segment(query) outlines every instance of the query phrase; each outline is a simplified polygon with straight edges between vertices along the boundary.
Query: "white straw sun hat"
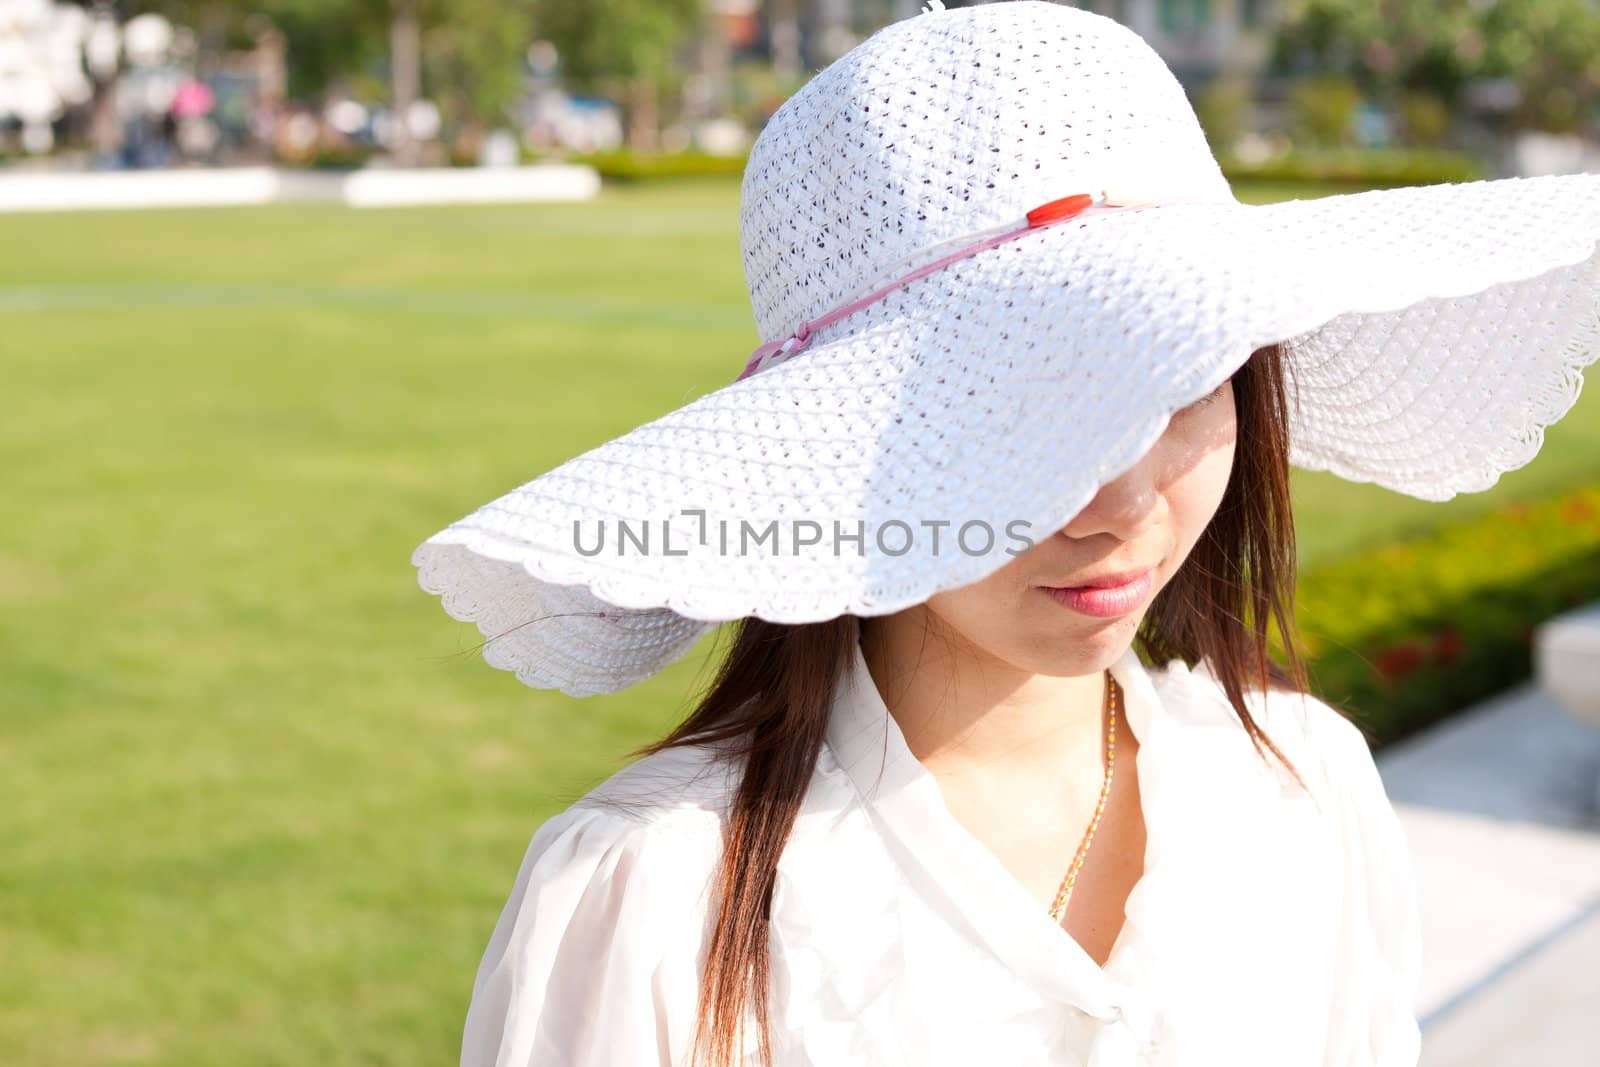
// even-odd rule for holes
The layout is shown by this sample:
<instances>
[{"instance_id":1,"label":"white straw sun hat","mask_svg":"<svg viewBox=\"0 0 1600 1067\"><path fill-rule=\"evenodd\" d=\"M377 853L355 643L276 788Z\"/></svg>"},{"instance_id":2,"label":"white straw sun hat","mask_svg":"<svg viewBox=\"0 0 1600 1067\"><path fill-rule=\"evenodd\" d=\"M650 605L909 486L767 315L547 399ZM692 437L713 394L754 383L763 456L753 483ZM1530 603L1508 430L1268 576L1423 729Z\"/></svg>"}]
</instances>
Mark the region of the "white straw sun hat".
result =
<instances>
[{"instance_id":1,"label":"white straw sun hat","mask_svg":"<svg viewBox=\"0 0 1600 1067\"><path fill-rule=\"evenodd\" d=\"M1018 1L920 14L883 29L817 75L778 110L753 146L742 184L740 241L761 346L739 379L517 487L428 538L413 554L421 586L489 638L483 656L529 685L581 696L621 689L662 670L718 622L753 615L785 623L892 612L991 574L1033 541L1059 528L1157 441L1173 413L1214 390L1261 346L1282 341L1291 366L1290 462L1433 501L1487 488L1538 453L1545 429L1576 403L1583 368L1600 355L1600 174L1545 176L1379 190L1255 206L1235 200L1179 82L1145 40L1111 19L1050 2Z\"/></svg>"}]
</instances>

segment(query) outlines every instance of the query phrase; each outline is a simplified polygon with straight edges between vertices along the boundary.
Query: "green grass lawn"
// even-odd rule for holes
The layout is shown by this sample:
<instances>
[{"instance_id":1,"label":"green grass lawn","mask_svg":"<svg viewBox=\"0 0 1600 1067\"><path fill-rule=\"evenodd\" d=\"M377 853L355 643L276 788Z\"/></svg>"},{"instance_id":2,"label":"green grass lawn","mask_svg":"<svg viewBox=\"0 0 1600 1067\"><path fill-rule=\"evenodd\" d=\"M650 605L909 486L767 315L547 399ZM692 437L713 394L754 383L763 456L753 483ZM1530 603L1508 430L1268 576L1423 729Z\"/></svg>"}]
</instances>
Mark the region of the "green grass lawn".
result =
<instances>
[{"instance_id":1,"label":"green grass lawn","mask_svg":"<svg viewBox=\"0 0 1600 1067\"><path fill-rule=\"evenodd\" d=\"M436 1064L453 1062L476 963L533 830L681 713L702 664L694 657L629 692L582 701L527 689L476 657L477 631L449 619L416 585L408 554L430 532L558 462L730 380L756 341L738 256L735 185L716 182L609 192L590 205L365 211L316 206L0 217L0 464L0 780L8 784L0 815L0 1048L5 1062L45 1067L109 1064ZM1593 475L1600 443L1592 388L1535 461L1490 492L1435 506L1320 475L1299 476L1302 554L1308 560L1468 514L1506 496L1539 497Z\"/></svg>"}]
</instances>

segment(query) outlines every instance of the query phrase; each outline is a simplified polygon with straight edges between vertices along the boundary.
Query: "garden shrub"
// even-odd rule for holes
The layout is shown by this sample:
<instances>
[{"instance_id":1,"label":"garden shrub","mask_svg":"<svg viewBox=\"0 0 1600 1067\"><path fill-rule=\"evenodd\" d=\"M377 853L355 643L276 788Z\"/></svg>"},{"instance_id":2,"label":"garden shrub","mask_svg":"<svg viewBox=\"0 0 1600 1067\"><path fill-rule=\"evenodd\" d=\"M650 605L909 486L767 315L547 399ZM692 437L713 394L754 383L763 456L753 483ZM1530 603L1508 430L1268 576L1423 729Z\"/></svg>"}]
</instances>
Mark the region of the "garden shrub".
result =
<instances>
[{"instance_id":1,"label":"garden shrub","mask_svg":"<svg viewBox=\"0 0 1600 1067\"><path fill-rule=\"evenodd\" d=\"M1230 181L1246 180L1279 183L1346 184L1356 188L1377 188L1480 180L1484 175L1483 166L1474 157L1460 152L1431 149L1372 149L1351 148L1347 149L1298 150L1257 162L1247 162L1231 156L1218 157L1223 170Z\"/></svg>"},{"instance_id":2,"label":"garden shrub","mask_svg":"<svg viewBox=\"0 0 1600 1067\"><path fill-rule=\"evenodd\" d=\"M1462 708L1530 678L1534 627L1554 616L1600 598L1600 486L1593 486L1537 504L1515 502L1414 540L1379 547L1307 568L1298 579L1296 612L1316 693L1348 711L1365 726L1375 745L1395 741Z\"/></svg>"}]
</instances>

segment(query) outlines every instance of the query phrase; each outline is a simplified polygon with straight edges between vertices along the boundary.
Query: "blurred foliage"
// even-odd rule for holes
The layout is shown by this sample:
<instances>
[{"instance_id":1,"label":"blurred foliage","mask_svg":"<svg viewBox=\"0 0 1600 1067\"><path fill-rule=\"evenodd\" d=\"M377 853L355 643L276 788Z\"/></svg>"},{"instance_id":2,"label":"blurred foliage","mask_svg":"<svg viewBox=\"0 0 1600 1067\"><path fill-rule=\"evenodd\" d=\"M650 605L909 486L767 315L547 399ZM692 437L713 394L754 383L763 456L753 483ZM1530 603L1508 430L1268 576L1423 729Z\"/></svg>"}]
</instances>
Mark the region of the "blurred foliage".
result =
<instances>
[{"instance_id":1,"label":"blurred foliage","mask_svg":"<svg viewBox=\"0 0 1600 1067\"><path fill-rule=\"evenodd\" d=\"M531 0L416 0L415 9L420 30L423 95L438 102L445 122L452 127L473 123L504 124L521 94L526 50L535 35ZM380 70L388 77L389 33L399 6L392 0L255 0L252 5L287 34L292 96L317 96L341 80L348 85L356 76Z\"/></svg>"},{"instance_id":2,"label":"blurred foliage","mask_svg":"<svg viewBox=\"0 0 1600 1067\"><path fill-rule=\"evenodd\" d=\"M677 61L679 51L694 30L698 29L703 14L701 0L535 0L539 35L553 44L559 57L561 82L571 90L597 92L621 104L629 146L636 148L655 148L663 101L681 95L683 76Z\"/></svg>"},{"instance_id":3,"label":"blurred foliage","mask_svg":"<svg viewBox=\"0 0 1600 1067\"><path fill-rule=\"evenodd\" d=\"M440 103L446 123L456 127L469 122L501 126L515 122L514 106L523 93L525 53L536 32L534 5L528 0L449 0L448 8L441 4L434 19L425 26L422 43L424 79L428 95Z\"/></svg>"},{"instance_id":4,"label":"blurred foliage","mask_svg":"<svg viewBox=\"0 0 1600 1067\"><path fill-rule=\"evenodd\" d=\"M1291 88L1290 101L1295 136L1304 143L1317 146L1342 146L1349 143L1354 115L1361 102L1361 92L1350 78L1335 74L1325 74L1295 83Z\"/></svg>"},{"instance_id":5,"label":"blurred foliage","mask_svg":"<svg viewBox=\"0 0 1600 1067\"><path fill-rule=\"evenodd\" d=\"M1462 152L1422 149L1349 147L1336 149L1304 149L1259 161L1246 161L1227 151L1217 155L1225 175L1233 182L1264 182L1289 186L1327 186L1323 192L1346 191L1350 188L1385 187L1477 180L1485 175L1478 159ZM628 182L658 179L705 177L740 177L746 164L747 155L719 155L695 151L656 153L617 150L591 153L553 153L523 152L525 161L554 158L591 165L607 180Z\"/></svg>"},{"instance_id":6,"label":"blurred foliage","mask_svg":"<svg viewBox=\"0 0 1600 1067\"><path fill-rule=\"evenodd\" d=\"M1450 124L1450 112L1444 101L1434 94L1426 91L1407 91L1402 95L1399 110L1404 137L1408 143L1421 147L1437 147L1443 144Z\"/></svg>"},{"instance_id":7,"label":"blurred foliage","mask_svg":"<svg viewBox=\"0 0 1600 1067\"><path fill-rule=\"evenodd\" d=\"M316 170L356 170L366 165L381 152L374 146L356 143L349 144L318 144L300 164Z\"/></svg>"},{"instance_id":8,"label":"blurred foliage","mask_svg":"<svg viewBox=\"0 0 1600 1067\"><path fill-rule=\"evenodd\" d=\"M1252 88L1247 80L1234 76L1212 78L1198 93L1195 102L1196 113L1213 153L1218 154L1232 151L1248 128L1252 106Z\"/></svg>"},{"instance_id":9,"label":"blurred foliage","mask_svg":"<svg viewBox=\"0 0 1600 1067\"><path fill-rule=\"evenodd\" d=\"M1308 183L1342 185L1360 188L1402 186L1479 180L1484 177L1483 166L1475 157L1464 153L1438 150L1393 148L1346 148L1325 150L1300 150L1258 162L1223 155L1219 160L1230 181L1264 181L1278 183Z\"/></svg>"},{"instance_id":10,"label":"blurred foliage","mask_svg":"<svg viewBox=\"0 0 1600 1067\"><path fill-rule=\"evenodd\" d=\"M1473 519L1442 528L1422 538L1393 543L1303 569L1298 585L1298 617L1319 696L1355 708L1378 744L1396 740L1454 711L1528 679L1532 670L1531 636L1537 623L1600 598L1600 486L1588 486L1540 503L1511 502Z\"/></svg>"},{"instance_id":11,"label":"blurred foliage","mask_svg":"<svg viewBox=\"0 0 1600 1067\"><path fill-rule=\"evenodd\" d=\"M1483 74L1514 77L1522 93L1514 118L1520 126L1570 133L1600 113L1600 7L1590 0L1500 0L1485 11Z\"/></svg>"},{"instance_id":12,"label":"blurred foliage","mask_svg":"<svg viewBox=\"0 0 1600 1067\"><path fill-rule=\"evenodd\" d=\"M671 74L675 52L702 16L700 0L532 0L540 37L556 45L564 82L575 89L589 91L601 89L614 81Z\"/></svg>"},{"instance_id":13,"label":"blurred foliage","mask_svg":"<svg viewBox=\"0 0 1600 1067\"><path fill-rule=\"evenodd\" d=\"M1520 90L1520 102L1510 117L1516 126L1566 132L1593 118L1600 103L1600 7L1587 0L1300 0L1285 7L1273 61L1280 69L1301 70L1310 67L1350 76L1362 92L1391 105L1404 91L1428 92L1453 111L1470 81L1481 78L1509 78Z\"/></svg>"},{"instance_id":14,"label":"blurred foliage","mask_svg":"<svg viewBox=\"0 0 1600 1067\"><path fill-rule=\"evenodd\" d=\"M386 74L388 43L377 12L368 9L373 5L357 5L336 0L270 0L270 20L287 37L288 96L292 99L316 99L337 83L360 84L378 93L365 99L387 98Z\"/></svg>"},{"instance_id":15,"label":"blurred foliage","mask_svg":"<svg viewBox=\"0 0 1600 1067\"><path fill-rule=\"evenodd\" d=\"M693 151L669 153L643 153L624 150L564 155L567 161L586 164L595 168L605 181L633 182L650 179L712 177L738 180L742 175L746 160L744 155L725 156Z\"/></svg>"},{"instance_id":16,"label":"blurred foliage","mask_svg":"<svg viewBox=\"0 0 1600 1067\"><path fill-rule=\"evenodd\" d=\"M808 73L802 72L788 75L776 69L771 62L746 60L734 63L731 80L731 113L750 129L759 130L788 97L798 91L809 77Z\"/></svg>"}]
</instances>

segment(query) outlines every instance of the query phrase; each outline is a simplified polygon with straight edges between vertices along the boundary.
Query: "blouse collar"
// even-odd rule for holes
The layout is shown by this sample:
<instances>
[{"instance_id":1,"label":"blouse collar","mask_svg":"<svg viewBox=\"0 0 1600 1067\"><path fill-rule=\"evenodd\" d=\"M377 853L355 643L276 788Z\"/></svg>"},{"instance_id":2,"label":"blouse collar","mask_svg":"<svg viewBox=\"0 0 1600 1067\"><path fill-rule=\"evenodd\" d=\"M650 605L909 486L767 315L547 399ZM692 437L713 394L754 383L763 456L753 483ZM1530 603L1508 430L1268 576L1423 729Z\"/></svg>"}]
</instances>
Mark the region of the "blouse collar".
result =
<instances>
[{"instance_id":1,"label":"blouse collar","mask_svg":"<svg viewBox=\"0 0 1600 1067\"><path fill-rule=\"evenodd\" d=\"M1103 968L948 809L934 775L914 756L872 678L859 644L859 626L826 729L827 744L901 862L920 868L942 911L1044 998L1064 1003L1104 1023L1091 1065L1130 1063L1154 1046L1165 1024L1157 981L1166 974L1196 980L1204 962L1189 966L1179 958L1185 950L1213 956L1217 923L1250 923L1238 885L1266 886L1274 849L1261 839L1275 827L1267 814L1282 797L1275 779L1265 773L1235 716L1208 673L1195 672L1176 659L1152 675L1130 645L1108 668L1123 690L1123 714L1139 745L1135 758L1146 831L1145 870L1126 900L1124 925ZM1232 821L1238 832L1213 835L1248 845L1216 851L1199 822ZM1217 876L1219 861L1235 865L1226 880Z\"/></svg>"},{"instance_id":2,"label":"blouse collar","mask_svg":"<svg viewBox=\"0 0 1600 1067\"><path fill-rule=\"evenodd\" d=\"M1117 1019L1136 997L1135 991L1117 982L1112 967L1125 939L1120 936L1106 968L1102 968L971 832L950 813L933 773L914 756L873 680L859 644L859 627L827 727L826 739L839 764L889 831L909 846L906 856L928 868L932 884L946 889L953 911L1021 976L1050 995L1073 1004L1096 1018ZM1135 762L1143 759L1160 705L1138 656L1130 646L1109 668L1123 690L1123 714L1140 747Z\"/></svg>"}]
</instances>

